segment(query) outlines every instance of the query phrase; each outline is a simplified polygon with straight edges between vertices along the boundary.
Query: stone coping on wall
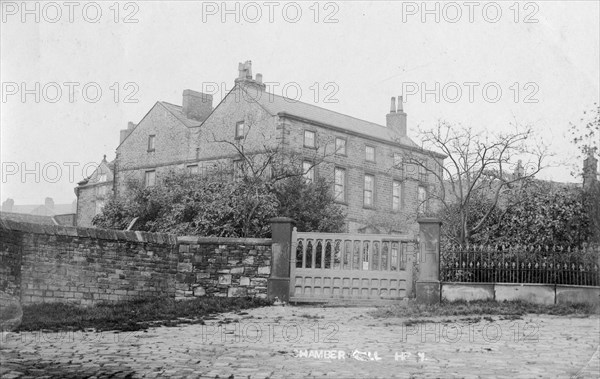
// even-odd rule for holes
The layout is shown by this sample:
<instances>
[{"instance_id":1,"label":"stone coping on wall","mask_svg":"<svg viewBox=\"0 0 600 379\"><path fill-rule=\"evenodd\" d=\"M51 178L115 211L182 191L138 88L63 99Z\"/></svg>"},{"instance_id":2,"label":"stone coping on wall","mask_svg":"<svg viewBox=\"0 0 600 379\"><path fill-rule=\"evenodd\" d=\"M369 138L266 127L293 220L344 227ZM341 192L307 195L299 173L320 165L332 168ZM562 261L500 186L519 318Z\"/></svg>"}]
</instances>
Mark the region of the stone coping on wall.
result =
<instances>
[{"instance_id":1,"label":"stone coping on wall","mask_svg":"<svg viewBox=\"0 0 600 379\"><path fill-rule=\"evenodd\" d=\"M209 237L187 236L178 236L176 241L180 244L204 244L227 245L233 244L246 245L263 245L268 246L272 244L272 239L262 238L239 238L217 237Z\"/></svg>"},{"instance_id":2,"label":"stone coping on wall","mask_svg":"<svg viewBox=\"0 0 600 379\"><path fill-rule=\"evenodd\" d=\"M264 238L238 238L216 237L182 236L177 236L173 234L138 231L127 231L107 229L80 227L76 227L22 222L2 218L0 221L0 227L5 229L38 234L57 235L108 240L164 244L174 245L181 244L204 244L227 245L235 244L246 245L268 246L272 244L272 239Z\"/></svg>"},{"instance_id":3,"label":"stone coping on wall","mask_svg":"<svg viewBox=\"0 0 600 379\"><path fill-rule=\"evenodd\" d=\"M21 222L5 219L0 219L0 227L4 229L24 232L38 234L57 235L118 241L124 241L163 244L176 245L178 241L176 235L164 233L154 233L139 231L127 231L80 227L75 227L56 225L51 225Z\"/></svg>"}]
</instances>

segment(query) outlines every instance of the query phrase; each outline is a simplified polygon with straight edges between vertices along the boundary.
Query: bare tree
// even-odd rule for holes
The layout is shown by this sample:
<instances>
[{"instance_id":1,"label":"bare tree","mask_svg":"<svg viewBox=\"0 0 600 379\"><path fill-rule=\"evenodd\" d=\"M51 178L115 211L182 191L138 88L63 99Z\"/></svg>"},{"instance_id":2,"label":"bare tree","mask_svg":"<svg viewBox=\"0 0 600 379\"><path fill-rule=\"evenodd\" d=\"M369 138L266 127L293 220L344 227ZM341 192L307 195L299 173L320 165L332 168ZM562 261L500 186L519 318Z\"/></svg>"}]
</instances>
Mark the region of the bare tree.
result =
<instances>
[{"instance_id":1,"label":"bare tree","mask_svg":"<svg viewBox=\"0 0 600 379\"><path fill-rule=\"evenodd\" d=\"M414 151L407 151L403 158L403 164L407 165L433 176L439 185L438 190L429 192L429 199L437 201L446 212L457 212L458 224L458 234L455 242L463 244L469 242L472 236L480 232L486 225L494 213L500 211L501 206L508 205L507 196L520 190L538 173L544 168L549 154L547 148L541 143L534 141L531 128L513 125L510 131L493 134L476 133L473 129L440 121L434 129L421 131L422 150ZM488 209L479 215L470 214L473 204L478 197L487 199ZM444 164L434 150L445 155Z\"/></svg>"}]
</instances>

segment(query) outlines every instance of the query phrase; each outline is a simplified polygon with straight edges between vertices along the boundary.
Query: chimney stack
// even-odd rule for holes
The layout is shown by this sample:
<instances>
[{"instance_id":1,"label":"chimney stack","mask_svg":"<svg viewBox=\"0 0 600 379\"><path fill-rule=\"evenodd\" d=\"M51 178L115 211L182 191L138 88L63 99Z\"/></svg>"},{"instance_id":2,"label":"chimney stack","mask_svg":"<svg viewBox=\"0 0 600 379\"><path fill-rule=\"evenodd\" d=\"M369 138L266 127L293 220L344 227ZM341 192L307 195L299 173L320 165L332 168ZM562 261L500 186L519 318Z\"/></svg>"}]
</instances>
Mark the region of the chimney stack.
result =
<instances>
[{"instance_id":1,"label":"chimney stack","mask_svg":"<svg viewBox=\"0 0 600 379\"><path fill-rule=\"evenodd\" d=\"M248 60L246 62L238 64L238 76L235 80L235 83L243 87L248 86L254 86L263 91L266 89L266 85L263 82L262 74L258 73L256 75L256 79L253 79L252 72L252 61Z\"/></svg>"},{"instance_id":2,"label":"chimney stack","mask_svg":"<svg viewBox=\"0 0 600 379\"><path fill-rule=\"evenodd\" d=\"M127 127L127 129L124 129L120 130L120 140L119 144L121 144L128 136L133 130L135 128L136 124L130 121L129 120Z\"/></svg>"},{"instance_id":3,"label":"chimney stack","mask_svg":"<svg viewBox=\"0 0 600 379\"><path fill-rule=\"evenodd\" d=\"M187 118L192 119L199 121L204 121L213 110L213 96L188 89L183 91L183 104L182 110L184 114Z\"/></svg>"},{"instance_id":4,"label":"chimney stack","mask_svg":"<svg viewBox=\"0 0 600 379\"><path fill-rule=\"evenodd\" d=\"M45 200L45 205L48 209L53 210L54 208L54 200L50 197L46 197Z\"/></svg>"},{"instance_id":5,"label":"chimney stack","mask_svg":"<svg viewBox=\"0 0 600 379\"><path fill-rule=\"evenodd\" d=\"M393 136L398 137L407 137L407 114L403 110L403 100L402 96L398 96L398 105L396 108L396 98L394 97L391 98L391 106L390 113L386 115L386 124L387 128L393 132Z\"/></svg>"},{"instance_id":6,"label":"chimney stack","mask_svg":"<svg viewBox=\"0 0 600 379\"><path fill-rule=\"evenodd\" d=\"M584 160L583 167L583 187L584 191L590 190L596 185L597 181L598 171L597 172L598 160L594 156L593 150L588 151L588 157Z\"/></svg>"}]
</instances>

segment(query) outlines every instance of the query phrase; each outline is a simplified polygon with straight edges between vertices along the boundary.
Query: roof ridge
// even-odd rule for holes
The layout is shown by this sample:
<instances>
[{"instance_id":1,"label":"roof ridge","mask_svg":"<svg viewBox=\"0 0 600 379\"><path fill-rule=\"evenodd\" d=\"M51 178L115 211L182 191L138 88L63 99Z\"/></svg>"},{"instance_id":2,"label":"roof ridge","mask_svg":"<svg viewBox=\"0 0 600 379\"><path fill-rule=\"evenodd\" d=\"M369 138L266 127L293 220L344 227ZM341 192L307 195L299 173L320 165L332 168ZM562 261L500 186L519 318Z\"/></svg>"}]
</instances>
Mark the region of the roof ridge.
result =
<instances>
[{"instance_id":1,"label":"roof ridge","mask_svg":"<svg viewBox=\"0 0 600 379\"><path fill-rule=\"evenodd\" d=\"M158 102L163 103L173 106L180 108L182 108L182 106L175 104L165 101L160 101Z\"/></svg>"},{"instance_id":2,"label":"roof ridge","mask_svg":"<svg viewBox=\"0 0 600 379\"><path fill-rule=\"evenodd\" d=\"M387 129L387 127L383 125L366 120L358 118L357 117L346 114L336 111L325 108L324 107L309 103L298 100L294 100L291 104L295 103L299 103L330 112L335 113L342 116L351 118L355 120L371 124L382 128ZM270 95L276 96L283 99L286 101L285 99L288 99L293 100L293 99L278 95L270 92L264 91L266 93Z\"/></svg>"},{"instance_id":3,"label":"roof ridge","mask_svg":"<svg viewBox=\"0 0 600 379\"><path fill-rule=\"evenodd\" d=\"M176 118L183 126L187 128L198 127L202 125L204 121L199 121L194 119L188 118L182 111L183 107L164 101L158 101L157 103L161 104L164 108ZM169 105L177 108L177 111L179 111L183 114L179 115L177 114L171 109L169 109ZM194 123L198 123L198 125L189 125L185 122Z\"/></svg>"}]
</instances>

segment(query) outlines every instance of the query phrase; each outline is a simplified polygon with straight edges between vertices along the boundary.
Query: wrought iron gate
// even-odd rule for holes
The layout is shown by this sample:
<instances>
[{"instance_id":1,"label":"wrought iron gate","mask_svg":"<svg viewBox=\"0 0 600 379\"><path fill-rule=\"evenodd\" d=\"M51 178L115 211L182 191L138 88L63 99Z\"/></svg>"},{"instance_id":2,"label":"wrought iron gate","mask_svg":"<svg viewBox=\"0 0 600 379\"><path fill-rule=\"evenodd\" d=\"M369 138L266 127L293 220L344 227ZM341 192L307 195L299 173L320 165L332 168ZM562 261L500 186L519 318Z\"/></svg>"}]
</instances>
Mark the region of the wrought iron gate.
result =
<instances>
[{"instance_id":1,"label":"wrought iron gate","mask_svg":"<svg viewBox=\"0 0 600 379\"><path fill-rule=\"evenodd\" d=\"M292 235L292 246L290 268L290 301L315 302L358 300L397 300L407 297L412 291L412 265L414 254L417 250L416 241L403 235L320 233L308 233L298 232L294 227Z\"/></svg>"}]
</instances>

